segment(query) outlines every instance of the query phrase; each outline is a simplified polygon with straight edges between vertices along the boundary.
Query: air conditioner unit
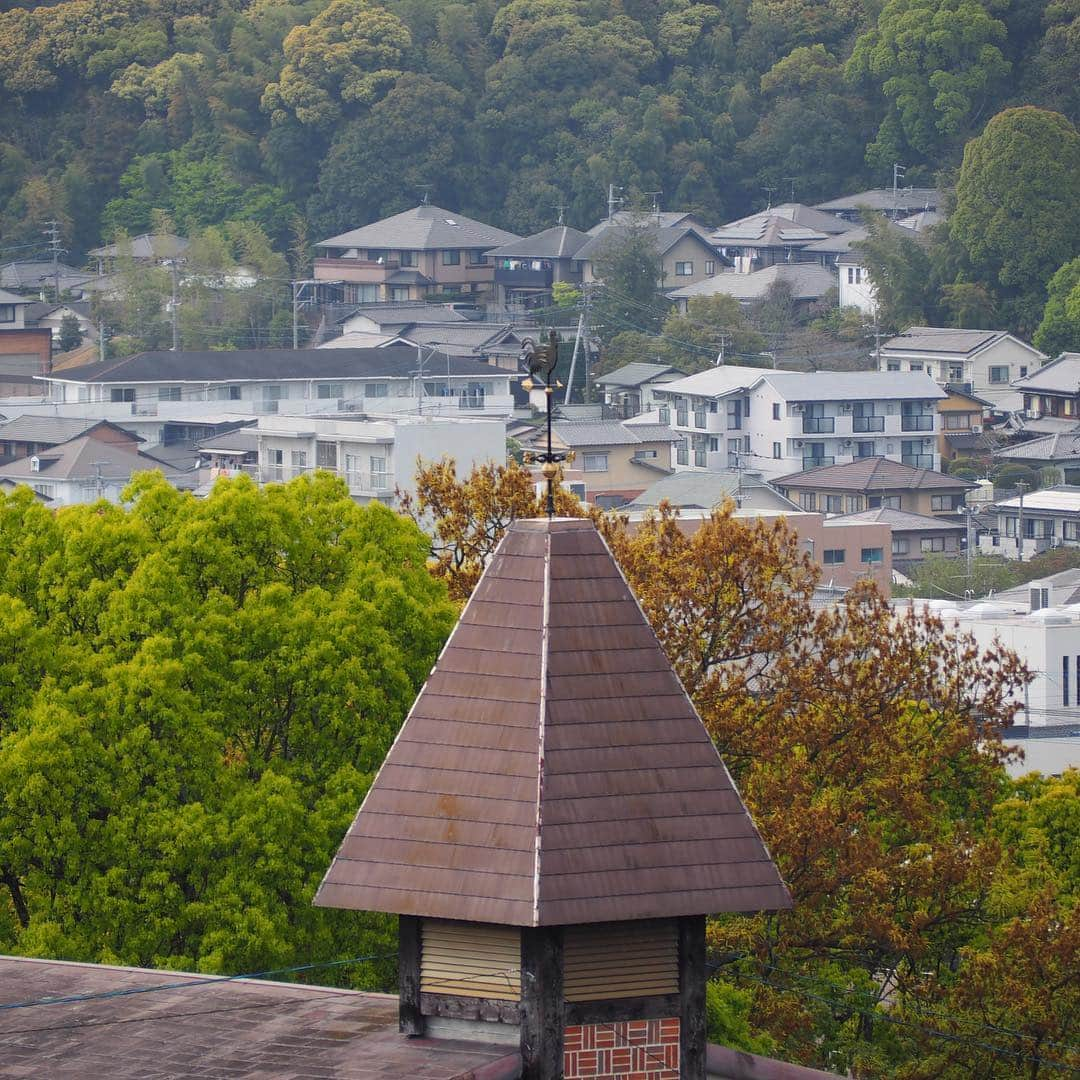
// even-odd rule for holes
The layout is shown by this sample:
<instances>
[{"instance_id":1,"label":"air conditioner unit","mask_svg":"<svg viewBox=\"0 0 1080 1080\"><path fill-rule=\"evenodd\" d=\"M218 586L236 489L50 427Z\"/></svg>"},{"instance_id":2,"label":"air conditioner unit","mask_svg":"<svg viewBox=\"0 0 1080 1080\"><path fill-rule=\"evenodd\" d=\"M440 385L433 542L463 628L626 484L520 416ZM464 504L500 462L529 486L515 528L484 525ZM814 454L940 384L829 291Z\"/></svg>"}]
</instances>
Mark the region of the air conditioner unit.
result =
<instances>
[{"instance_id":1,"label":"air conditioner unit","mask_svg":"<svg viewBox=\"0 0 1080 1080\"><path fill-rule=\"evenodd\" d=\"M792 408L794 411L801 412L804 410L804 404L800 402L795 402L797 403L793 403Z\"/></svg>"},{"instance_id":2,"label":"air conditioner unit","mask_svg":"<svg viewBox=\"0 0 1080 1080\"><path fill-rule=\"evenodd\" d=\"M803 440L795 440L795 444L794 444L796 448L801 448L805 445Z\"/></svg>"},{"instance_id":3,"label":"air conditioner unit","mask_svg":"<svg viewBox=\"0 0 1080 1080\"><path fill-rule=\"evenodd\" d=\"M975 434L981 433L983 429L981 424L974 424L970 426L970 431Z\"/></svg>"},{"instance_id":4,"label":"air conditioner unit","mask_svg":"<svg viewBox=\"0 0 1080 1080\"><path fill-rule=\"evenodd\" d=\"M853 444L853 440L849 439L845 439L842 446L849 447Z\"/></svg>"},{"instance_id":5,"label":"air conditioner unit","mask_svg":"<svg viewBox=\"0 0 1080 1080\"><path fill-rule=\"evenodd\" d=\"M923 439L923 445L928 447L932 445L933 440L928 437Z\"/></svg>"}]
</instances>

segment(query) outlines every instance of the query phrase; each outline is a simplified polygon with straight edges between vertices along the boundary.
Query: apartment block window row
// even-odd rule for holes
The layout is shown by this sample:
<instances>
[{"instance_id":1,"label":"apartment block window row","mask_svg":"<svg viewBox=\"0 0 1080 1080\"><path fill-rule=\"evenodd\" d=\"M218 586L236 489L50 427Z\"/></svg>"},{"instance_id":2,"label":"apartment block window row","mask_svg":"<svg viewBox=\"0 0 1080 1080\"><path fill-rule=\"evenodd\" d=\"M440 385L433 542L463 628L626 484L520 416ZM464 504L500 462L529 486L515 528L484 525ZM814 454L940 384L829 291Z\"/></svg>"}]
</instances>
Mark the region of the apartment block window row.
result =
<instances>
[{"instance_id":1,"label":"apartment block window row","mask_svg":"<svg viewBox=\"0 0 1080 1080\"><path fill-rule=\"evenodd\" d=\"M823 561L824 565L836 565L845 563L846 557L846 549L825 549L823 553Z\"/></svg>"},{"instance_id":2,"label":"apartment block window row","mask_svg":"<svg viewBox=\"0 0 1080 1080\"><path fill-rule=\"evenodd\" d=\"M920 548L923 553L939 553L946 551L946 543L944 537L923 537L920 542Z\"/></svg>"}]
</instances>

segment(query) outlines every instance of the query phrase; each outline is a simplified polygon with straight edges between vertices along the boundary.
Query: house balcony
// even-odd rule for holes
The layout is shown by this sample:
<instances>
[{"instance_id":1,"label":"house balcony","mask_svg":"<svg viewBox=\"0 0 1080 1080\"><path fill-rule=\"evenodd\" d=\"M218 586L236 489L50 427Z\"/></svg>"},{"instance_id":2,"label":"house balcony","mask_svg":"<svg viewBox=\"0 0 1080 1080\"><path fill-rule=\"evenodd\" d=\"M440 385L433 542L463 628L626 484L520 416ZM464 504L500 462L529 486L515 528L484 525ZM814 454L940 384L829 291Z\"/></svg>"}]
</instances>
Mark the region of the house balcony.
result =
<instances>
[{"instance_id":1,"label":"house balcony","mask_svg":"<svg viewBox=\"0 0 1080 1080\"><path fill-rule=\"evenodd\" d=\"M505 269L496 265L494 276L495 284L506 288L527 289L550 289L553 282L553 272L552 268L536 270L523 268L513 269Z\"/></svg>"},{"instance_id":2,"label":"house balcony","mask_svg":"<svg viewBox=\"0 0 1080 1080\"><path fill-rule=\"evenodd\" d=\"M835 464L835 456L814 456L808 457L804 456L802 460L802 467L803 471L824 466L830 466Z\"/></svg>"},{"instance_id":3,"label":"house balcony","mask_svg":"<svg viewBox=\"0 0 1080 1080\"><path fill-rule=\"evenodd\" d=\"M318 281L339 281L362 284L383 284L391 274L395 273L401 268L397 261L386 261L382 262L338 257L319 257L314 259L314 278Z\"/></svg>"},{"instance_id":4,"label":"house balcony","mask_svg":"<svg viewBox=\"0 0 1080 1080\"><path fill-rule=\"evenodd\" d=\"M934 414L919 414L917 415L904 415L901 419L901 431L906 432L932 432L934 429Z\"/></svg>"},{"instance_id":5,"label":"house balcony","mask_svg":"<svg viewBox=\"0 0 1080 1080\"><path fill-rule=\"evenodd\" d=\"M348 487L350 494L375 498L383 497L393 494L395 487L393 474L387 471L371 472L336 469L325 467L318 468L287 465L255 464L227 470L227 474L233 476L243 474L250 476L260 485L271 483L286 483L303 475L311 475L316 471L332 472L344 479ZM221 474L226 474L226 470L221 470Z\"/></svg>"},{"instance_id":6,"label":"house balcony","mask_svg":"<svg viewBox=\"0 0 1080 1080\"><path fill-rule=\"evenodd\" d=\"M904 454L901 459L902 463L910 467L932 470L934 469L934 454Z\"/></svg>"},{"instance_id":7,"label":"house balcony","mask_svg":"<svg viewBox=\"0 0 1080 1080\"><path fill-rule=\"evenodd\" d=\"M884 432L885 424L885 417L873 415L871 416L856 416L852 418L852 432L856 434L880 432Z\"/></svg>"},{"instance_id":8,"label":"house balcony","mask_svg":"<svg viewBox=\"0 0 1080 1080\"><path fill-rule=\"evenodd\" d=\"M835 418L831 417L804 417L802 424L802 432L805 434L832 434L835 430Z\"/></svg>"}]
</instances>

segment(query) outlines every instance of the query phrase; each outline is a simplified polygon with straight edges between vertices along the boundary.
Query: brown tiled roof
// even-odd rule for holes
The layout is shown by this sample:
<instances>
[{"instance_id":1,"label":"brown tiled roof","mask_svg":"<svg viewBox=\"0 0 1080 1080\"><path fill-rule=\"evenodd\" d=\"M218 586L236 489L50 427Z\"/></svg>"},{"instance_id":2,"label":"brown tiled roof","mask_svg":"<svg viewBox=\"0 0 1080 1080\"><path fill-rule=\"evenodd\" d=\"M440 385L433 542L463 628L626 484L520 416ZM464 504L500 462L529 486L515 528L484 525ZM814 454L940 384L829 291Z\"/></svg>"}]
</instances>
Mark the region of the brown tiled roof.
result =
<instances>
[{"instance_id":1,"label":"brown tiled roof","mask_svg":"<svg viewBox=\"0 0 1080 1080\"><path fill-rule=\"evenodd\" d=\"M789 907L789 896L723 764L605 543L590 521L562 519L518 521L503 539L403 727L316 895L318 905L527 926L578 923Z\"/></svg>"},{"instance_id":2,"label":"brown tiled roof","mask_svg":"<svg viewBox=\"0 0 1080 1080\"><path fill-rule=\"evenodd\" d=\"M774 484L780 488L874 491L949 489L973 488L978 485L961 478L947 475L933 470L916 468L881 457L872 457L845 464L817 467L777 479Z\"/></svg>"},{"instance_id":3,"label":"brown tiled roof","mask_svg":"<svg viewBox=\"0 0 1080 1080\"><path fill-rule=\"evenodd\" d=\"M217 1077L302 1080L331 1077L341 1080L381 1080L388 1077L466 1080L482 1067L507 1058L511 1046L428 1038L405 1039L398 1033L398 997L295 984L224 980L181 973L0 956L0 1006L22 1001L90 995L90 999L0 1011L0 1043L3 1053L0 1075L35 1080L166 1080Z\"/></svg>"}]
</instances>

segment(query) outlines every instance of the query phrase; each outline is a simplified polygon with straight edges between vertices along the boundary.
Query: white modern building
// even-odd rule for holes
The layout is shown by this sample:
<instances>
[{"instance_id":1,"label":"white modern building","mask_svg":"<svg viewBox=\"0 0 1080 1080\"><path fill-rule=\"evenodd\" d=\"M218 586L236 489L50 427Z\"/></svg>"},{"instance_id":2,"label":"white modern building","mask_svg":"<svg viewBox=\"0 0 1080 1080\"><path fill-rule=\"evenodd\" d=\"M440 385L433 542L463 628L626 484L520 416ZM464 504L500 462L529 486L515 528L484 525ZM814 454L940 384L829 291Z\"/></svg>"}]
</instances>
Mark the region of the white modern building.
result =
<instances>
[{"instance_id":1,"label":"white modern building","mask_svg":"<svg viewBox=\"0 0 1080 1080\"><path fill-rule=\"evenodd\" d=\"M939 468L937 402L947 395L926 373L834 372L797 373L738 366L718 366L655 389L656 398L667 401L666 416L678 438L675 469L749 468L770 479L809 469L880 456L921 470Z\"/></svg>"},{"instance_id":2,"label":"white modern building","mask_svg":"<svg viewBox=\"0 0 1080 1080\"><path fill-rule=\"evenodd\" d=\"M259 484L281 483L324 469L345 479L351 495L360 502L379 501L394 505L396 490L414 494L416 472L421 462L430 463L445 457L453 457L459 476L466 475L476 464L505 462L505 424L499 419L467 419L403 413L379 418L362 415L317 416L280 415L259 417L257 426L243 430L244 439L254 438L258 464L216 465L206 479L243 474L252 476Z\"/></svg>"},{"instance_id":3,"label":"white modern building","mask_svg":"<svg viewBox=\"0 0 1080 1080\"><path fill-rule=\"evenodd\" d=\"M980 538L980 550L986 553L1027 561L1046 550L1058 547L1080 547L1080 486L1060 485L1055 487L1025 493L996 503L989 510L997 519L997 532L992 535L985 535Z\"/></svg>"},{"instance_id":4,"label":"white modern building","mask_svg":"<svg viewBox=\"0 0 1080 1080\"><path fill-rule=\"evenodd\" d=\"M1004 331L959 329L913 326L882 344L880 350L880 371L926 373L942 384L955 384L988 401L999 411L1015 411L1023 408L1023 395L1010 384L1035 372L1047 357L1034 347Z\"/></svg>"}]
</instances>

